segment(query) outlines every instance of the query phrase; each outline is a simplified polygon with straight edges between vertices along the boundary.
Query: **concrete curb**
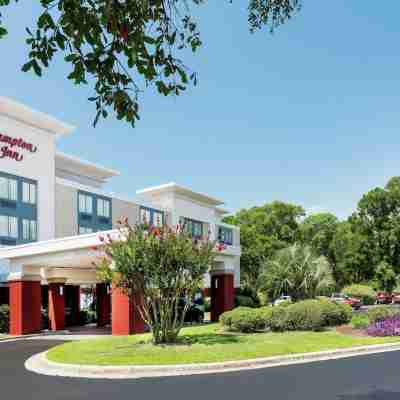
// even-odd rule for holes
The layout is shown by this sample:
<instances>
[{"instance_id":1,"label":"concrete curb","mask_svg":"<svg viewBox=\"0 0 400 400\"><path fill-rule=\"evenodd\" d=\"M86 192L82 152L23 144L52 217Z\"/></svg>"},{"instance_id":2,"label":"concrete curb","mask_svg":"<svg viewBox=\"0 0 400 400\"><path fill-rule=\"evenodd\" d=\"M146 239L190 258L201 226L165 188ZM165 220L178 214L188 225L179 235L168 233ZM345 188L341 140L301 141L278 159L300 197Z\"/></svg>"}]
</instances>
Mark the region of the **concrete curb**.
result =
<instances>
[{"instance_id":1,"label":"concrete curb","mask_svg":"<svg viewBox=\"0 0 400 400\"><path fill-rule=\"evenodd\" d=\"M393 343L391 344L386 344L354 347L346 349L340 349L309 353L305 353L247 360L222 362L218 363L204 364L163 365L147 366L102 366L86 365L66 364L56 363L47 359L47 352L37 354L29 358L25 363L25 368L30 371L40 374L51 376L74 377L80 378L103 379L132 379L156 377L181 376L189 375L222 373L246 370L266 368L345 358L363 355L374 354L400 350L400 343Z\"/></svg>"}]
</instances>

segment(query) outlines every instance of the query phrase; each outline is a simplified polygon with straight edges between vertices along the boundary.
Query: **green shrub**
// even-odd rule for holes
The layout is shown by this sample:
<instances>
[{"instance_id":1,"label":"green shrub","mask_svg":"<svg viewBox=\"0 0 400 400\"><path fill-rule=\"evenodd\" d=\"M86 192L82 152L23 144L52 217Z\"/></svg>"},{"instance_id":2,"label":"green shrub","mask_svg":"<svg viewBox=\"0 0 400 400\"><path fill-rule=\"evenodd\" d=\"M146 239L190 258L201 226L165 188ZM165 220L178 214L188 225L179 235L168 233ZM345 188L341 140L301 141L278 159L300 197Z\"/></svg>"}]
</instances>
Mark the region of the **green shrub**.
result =
<instances>
[{"instance_id":1,"label":"green shrub","mask_svg":"<svg viewBox=\"0 0 400 400\"><path fill-rule=\"evenodd\" d=\"M336 326L339 325L346 324L350 322L353 315L353 310L351 306L347 304L339 304L341 303L335 305L340 309L340 317Z\"/></svg>"},{"instance_id":2,"label":"green shrub","mask_svg":"<svg viewBox=\"0 0 400 400\"><path fill-rule=\"evenodd\" d=\"M240 332L245 333L249 333L254 332L260 329L260 325L262 325L262 321L260 320L259 316L255 310L250 309L248 310L234 311L231 318L231 330Z\"/></svg>"},{"instance_id":3,"label":"green shrub","mask_svg":"<svg viewBox=\"0 0 400 400\"><path fill-rule=\"evenodd\" d=\"M291 331L318 331L325 327L338 326L349 322L352 315L351 307L347 305L337 304L331 302L327 300L307 300L296 303L290 304L283 304L273 307L267 306L256 309L245 307L240 307L228 312L223 313L219 320L226 330L248 333L269 329L274 332Z\"/></svg>"},{"instance_id":4,"label":"green shrub","mask_svg":"<svg viewBox=\"0 0 400 400\"><path fill-rule=\"evenodd\" d=\"M385 306L378 306L368 310L368 317L371 324L381 320L383 320L392 316L395 314L394 310L389 307Z\"/></svg>"},{"instance_id":5,"label":"green shrub","mask_svg":"<svg viewBox=\"0 0 400 400\"><path fill-rule=\"evenodd\" d=\"M258 320L258 327L257 325L258 330L263 330L268 329L270 328L273 310L273 307L269 306L265 306L254 310L254 312L257 316Z\"/></svg>"},{"instance_id":6,"label":"green shrub","mask_svg":"<svg viewBox=\"0 0 400 400\"><path fill-rule=\"evenodd\" d=\"M354 297L360 299L364 305L370 305L375 304L376 298L376 292L369 286L357 284L356 284L345 287L343 290L343 293L351 297Z\"/></svg>"},{"instance_id":7,"label":"green shrub","mask_svg":"<svg viewBox=\"0 0 400 400\"><path fill-rule=\"evenodd\" d=\"M242 295L237 295L235 298L235 306L238 307L254 307L255 305L254 301L251 297Z\"/></svg>"},{"instance_id":8,"label":"green shrub","mask_svg":"<svg viewBox=\"0 0 400 400\"><path fill-rule=\"evenodd\" d=\"M287 314L288 308L292 305L288 302L284 302L286 303L281 303L280 305L272 307L272 311L269 324L270 324L270 329L275 332L281 332L287 330L286 323L287 318Z\"/></svg>"},{"instance_id":9,"label":"green shrub","mask_svg":"<svg viewBox=\"0 0 400 400\"><path fill-rule=\"evenodd\" d=\"M84 325L96 322L96 312L89 309L84 309L80 311L79 316L79 325L83 326Z\"/></svg>"},{"instance_id":10,"label":"green shrub","mask_svg":"<svg viewBox=\"0 0 400 400\"><path fill-rule=\"evenodd\" d=\"M239 313L253 310L253 309L246 307L238 307L233 310L222 313L219 318L219 322L223 325L225 329L230 330L232 330L232 319L235 314Z\"/></svg>"},{"instance_id":11,"label":"green shrub","mask_svg":"<svg viewBox=\"0 0 400 400\"><path fill-rule=\"evenodd\" d=\"M320 304L325 327L330 327L339 326L347 323L351 320L352 314L352 310L350 305L344 304L337 304L331 301L326 299L321 299L323 300L319 300L319 305Z\"/></svg>"},{"instance_id":12,"label":"green shrub","mask_svg":"<svg viewBox=\"0 0 400 400\"><path fill-rule=\"evenodd\" d=\"M324 322L323 307L320 301L316 300L305 300L291 305L287 309L285 328L290 331L316 331L321 330L324 326L325 320Z\"/></svg>"},{"instance_id":13,"label":"green shrub","mask_svg":"<svg viewBox=\"0 0 400 400\"><path fill-rule=\"evenodd\" d=\"M0 308L0 333L9 333L9 306L7 305L1 305Z\"/></svg>"},{"instance_id":14,"label":"green shrub","mask_svg":"<svg viewBox=\"0 0 400 400\"><path fill-rule=\"evenodd\" d=\"M368 315L364 314L356 314L352 317L351 322L351 324L354 329L364 329L368 327L369 325L369 320Z\"/></svg>"},{"instance_id":15,"label":"green shrub","mask_svg":"<svg viewBox=\"0 0 400 400\"><path fill-rule=\"evenodd\" d=\"M226 330L248 333L258 331L266 328L266 320L263 319L267 316L266 311L261 309L254 309L247 307L239 307L233 310L223 313L220 317L220 321Z\"/></svg>"}]
</instances>

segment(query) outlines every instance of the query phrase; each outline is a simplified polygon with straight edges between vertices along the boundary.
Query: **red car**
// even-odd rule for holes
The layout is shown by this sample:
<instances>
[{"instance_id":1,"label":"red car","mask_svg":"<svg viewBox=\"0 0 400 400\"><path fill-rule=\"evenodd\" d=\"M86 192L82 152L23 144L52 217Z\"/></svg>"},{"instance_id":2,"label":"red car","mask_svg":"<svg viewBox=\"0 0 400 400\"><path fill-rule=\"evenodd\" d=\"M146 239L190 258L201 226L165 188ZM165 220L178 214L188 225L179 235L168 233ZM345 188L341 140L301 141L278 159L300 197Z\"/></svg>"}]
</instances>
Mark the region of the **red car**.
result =
<instances>
[{"instance_id":1,"label":"red car","mask_svg":"<svg viewBox=\"0 0 400 400\"><path fill-rule=\"evenodd\" d=\"M379 304L391 304L393 300L393 295L385 292L378 292L376 298L376 303Z\"/></svg>"},{"instance_id":2,"label":"red car","mask_svg":"<svg viewBox=\"0 0 400 400\"><path fill-rule=\"evenodd\" d=\"M393 292L392 298L392 302L395 304L400 304L400 294L399 292L395 292L394 294Z\"/></svg>"},{"instance_id":3,"label":"red car","mask_svg":"<svg viewBox=\"0 0 400 400\"><path fill-rule=\"evenodd\" d=\"M362 304L360 300L356 298L353 298L341 293L335 293L337 294L332 294L331 299L331 301L338 303L349 304L352 308L357 310L360 309Z\"/></svg>"}]
</instances>

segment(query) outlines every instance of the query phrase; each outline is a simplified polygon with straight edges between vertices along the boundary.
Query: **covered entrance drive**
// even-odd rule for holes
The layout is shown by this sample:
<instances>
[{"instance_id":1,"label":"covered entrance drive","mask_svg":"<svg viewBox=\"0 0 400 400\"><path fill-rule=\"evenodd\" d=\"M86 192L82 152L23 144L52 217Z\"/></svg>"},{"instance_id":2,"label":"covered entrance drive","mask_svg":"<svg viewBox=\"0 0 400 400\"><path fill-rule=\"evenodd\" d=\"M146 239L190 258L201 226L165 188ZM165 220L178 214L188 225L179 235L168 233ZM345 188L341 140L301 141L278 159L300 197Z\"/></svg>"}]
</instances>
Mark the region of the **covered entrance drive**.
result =
<instances>
[{"instance_id":1,"label":"covered entrance drive","mask_svg":"<svg viewBox=\"0 0 400 400\"><path fill-rule=\"evenodd\" d=\"M66 304L70 312L70 318L73 324L79 318L80 290L80 285L96 285L97 325L103 327L111 323L112 335L126 335L144 332L146 328L137 308L142 300L142 293L134 293L130 297L117 288L111 288L107 285L98 281L94 264L101 254L95 248L101 244L98 234L89 234L0 249L0 259L9 260L10 272L8 279L10 298L10 335L20 335L40 332L42 328L41 316L42 304L46 299L48 303L49 329L56 331L65 329L66 323ZM216 321L221 313L233 308L234 288L233 270L225 267L224 261L218 261L215 266L215 270L211 274L211 320ZM113 230L102 234L109 234L115 237L119 231Z\"/></svg>"}]
</instances>

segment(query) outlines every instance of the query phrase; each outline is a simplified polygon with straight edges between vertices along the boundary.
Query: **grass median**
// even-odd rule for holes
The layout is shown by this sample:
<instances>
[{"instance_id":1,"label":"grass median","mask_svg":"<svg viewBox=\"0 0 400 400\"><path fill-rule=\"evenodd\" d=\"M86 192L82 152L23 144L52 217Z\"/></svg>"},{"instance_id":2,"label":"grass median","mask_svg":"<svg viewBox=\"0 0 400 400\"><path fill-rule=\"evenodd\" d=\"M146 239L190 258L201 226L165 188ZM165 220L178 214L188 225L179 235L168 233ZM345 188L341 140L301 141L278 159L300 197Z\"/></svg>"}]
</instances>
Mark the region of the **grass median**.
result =
<instances>
[{"instance_id":1,"label":"grass median","mask_svg":"<svg viewBox=\"0 0 400 400\"><path fill-rule=\"evenodd\" d=\"M203 326L184 328L181 333L178 344L172 345L165 345L153 346L150 334L119 337L108 337L104 338L70 342L52 348L48 353L49 360L61 363L87 365L162 365L221 362L299 353L311 352L365 345L379 344L400 341L400 339L390 338L355 337L339 333L335 331L240 334L224 333L218 324L212 324Z\"/></svg>"}]
</instances>

